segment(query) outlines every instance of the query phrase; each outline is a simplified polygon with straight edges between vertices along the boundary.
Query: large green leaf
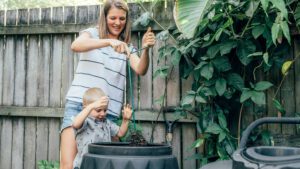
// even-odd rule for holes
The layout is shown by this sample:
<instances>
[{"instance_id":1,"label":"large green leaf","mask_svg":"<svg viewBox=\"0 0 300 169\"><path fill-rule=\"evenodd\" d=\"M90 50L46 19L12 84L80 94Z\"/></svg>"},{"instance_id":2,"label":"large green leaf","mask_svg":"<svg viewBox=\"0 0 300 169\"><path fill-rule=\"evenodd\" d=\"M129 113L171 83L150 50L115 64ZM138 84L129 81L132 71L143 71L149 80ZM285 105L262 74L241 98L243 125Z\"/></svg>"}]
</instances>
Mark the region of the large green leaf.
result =
<instances>
[{"instance_id":1,"label":"large green leaf","mask_svg":"<svg viewBox=\"0 0 300 169\"><path fill-rule=\"evenodd\" d=\"M174 10L174 14L175 22L179 30L188 38L189 38L193 37L194 33L202 18L205 13L205 9L210 5L213 0L178 0L175 4Z\"/></svg>"}]
</instances>

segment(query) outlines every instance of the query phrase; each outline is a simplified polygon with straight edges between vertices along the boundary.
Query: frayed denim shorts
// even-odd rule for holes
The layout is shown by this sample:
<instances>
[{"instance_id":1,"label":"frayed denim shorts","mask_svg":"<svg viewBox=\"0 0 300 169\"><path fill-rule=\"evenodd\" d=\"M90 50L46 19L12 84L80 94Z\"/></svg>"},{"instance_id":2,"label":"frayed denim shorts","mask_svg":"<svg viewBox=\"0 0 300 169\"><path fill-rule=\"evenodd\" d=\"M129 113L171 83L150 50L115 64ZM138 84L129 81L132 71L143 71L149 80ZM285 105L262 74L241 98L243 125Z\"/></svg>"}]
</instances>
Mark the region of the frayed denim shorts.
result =
<instances>
[{"instance_id":1,"label":"frayed denim shorts","mask_svg":"<svg viewBox=\"0 0 300 169\"><path fill-rule=\"evenodd\" d=\"M82 103L69 100L66 100L65 107L64 115L61 127L61 132L66 128L72 126L73 121L74 117L76 117L82 110Z\"/></svg>"},{"instance_id":2,"label":"frayed denim shorts","mask_svg":"<svg viewBox=\"0 0 300 169\"><path fill-rule=\"evenodd\" d=\"M66 100L64 115L62 123L60 132L62 132L64 129L69 127L72 126L73 120L82 110L83 108L82 103L69 100ZM114 122L116 122L118 121L118 117L114 116L110 114L108 114L107 113L106 118Z\"/></svg>"}]
</instances>

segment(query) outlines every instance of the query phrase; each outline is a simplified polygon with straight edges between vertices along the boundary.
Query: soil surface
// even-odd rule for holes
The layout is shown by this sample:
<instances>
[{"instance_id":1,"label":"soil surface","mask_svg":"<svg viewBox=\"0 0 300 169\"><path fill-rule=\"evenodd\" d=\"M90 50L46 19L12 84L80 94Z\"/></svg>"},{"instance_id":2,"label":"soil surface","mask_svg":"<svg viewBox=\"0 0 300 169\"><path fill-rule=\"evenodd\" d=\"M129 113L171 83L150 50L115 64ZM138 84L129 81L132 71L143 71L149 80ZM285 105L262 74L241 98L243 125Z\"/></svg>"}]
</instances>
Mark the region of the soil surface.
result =
<instances>
[{"instance_id":1,"label":"soil surface","mask_svg":"<svg viewBox=\"0 0 300 169\"><path fill-rule=\"evenodd\" d=\"M136 132L132 132L127 141L131 144L129 145L136 146L144 146L148 144L144 137L140 134L142 133Z\"/></svg>"}]
</instances>

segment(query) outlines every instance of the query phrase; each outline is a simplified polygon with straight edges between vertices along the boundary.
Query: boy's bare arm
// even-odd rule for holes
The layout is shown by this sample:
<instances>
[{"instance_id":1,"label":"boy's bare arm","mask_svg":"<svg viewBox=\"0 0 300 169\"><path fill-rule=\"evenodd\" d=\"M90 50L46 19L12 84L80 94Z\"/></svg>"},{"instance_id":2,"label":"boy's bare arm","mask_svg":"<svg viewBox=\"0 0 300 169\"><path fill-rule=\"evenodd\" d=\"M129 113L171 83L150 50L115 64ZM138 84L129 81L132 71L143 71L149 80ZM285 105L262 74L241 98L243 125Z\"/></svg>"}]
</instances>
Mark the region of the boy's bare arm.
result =
<instances>
[{"instance_id":1,"label":"boy's bare arm","mask_svg":"<svg viewBox=\"0 0 300 169\"><path fill-rule=\"evenodd\" d=\"M132 110L129 104L128 104L124 106L123 111L123 118L122 123L119 130L117 134L118 137L123 137L126 133L128 129L128 127L132 114Z\"/></svg>"},{"instance_id":2,"label":"boy's bare arm","mask_svg":"<svg viewBox=\"0 0 300 169\"><path fill-rule=\"evenodd\" d=\"M94 108L92 104L89 105L82 110L75 118L73 122L72 126L77 129L81 128L86 118L87 118L90 113Z\"/></svg>"}]
</instances>

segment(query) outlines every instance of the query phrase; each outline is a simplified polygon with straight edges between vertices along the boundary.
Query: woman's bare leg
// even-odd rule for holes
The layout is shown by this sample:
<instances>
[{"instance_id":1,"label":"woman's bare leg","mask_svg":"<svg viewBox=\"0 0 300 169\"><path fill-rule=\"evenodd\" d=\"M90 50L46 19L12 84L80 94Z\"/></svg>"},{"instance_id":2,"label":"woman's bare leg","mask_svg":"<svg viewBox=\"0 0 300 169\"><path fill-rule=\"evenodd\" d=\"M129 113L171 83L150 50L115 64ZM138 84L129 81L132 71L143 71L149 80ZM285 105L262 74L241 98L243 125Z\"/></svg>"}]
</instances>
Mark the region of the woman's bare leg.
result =
<instances>
[{"instance_id":1,"label":"woman's bare leg","mask_svg":"<svg viewBox=\"0 0 300 169\"><path fill-rule=\"evenodd\" d=\"M73 162L75 158L77 152L77 148L74 133L74 131L72 127L68 127L63 130L61 134L61 141L60 148L61 154L60 165L60 169L73 169Z\"/></svg>"}]
</instances>

